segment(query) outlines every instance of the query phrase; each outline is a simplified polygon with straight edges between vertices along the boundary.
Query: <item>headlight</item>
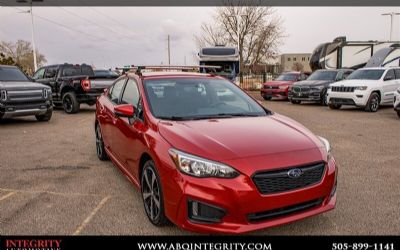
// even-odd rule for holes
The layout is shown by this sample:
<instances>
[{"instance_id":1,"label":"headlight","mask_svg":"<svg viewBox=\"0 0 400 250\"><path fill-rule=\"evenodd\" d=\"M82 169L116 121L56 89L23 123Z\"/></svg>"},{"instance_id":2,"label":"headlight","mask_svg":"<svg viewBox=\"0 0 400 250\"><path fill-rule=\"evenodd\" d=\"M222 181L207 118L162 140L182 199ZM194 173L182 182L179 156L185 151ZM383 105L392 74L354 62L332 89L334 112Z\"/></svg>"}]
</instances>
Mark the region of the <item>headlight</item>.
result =
<instances>
[{"instance_id":1,"label":"headlight","mask_svg":"<svg viewBox=\"0 0 400 250\"><path fill-rule=\"evenodd\" d=\"M286 85L282 85L284 86L279 86L279 89L285 89L289 87Z\"/></svg>"},{"instance_id":2,"label":"headlight","mask_svg":"<svg viewBox=\"0 0 400 250\"><path fill-rule=\"evenodd\" d=\"M330 144L328 140L322 137L319 137L319 138L323 144L324 144L327 155L327 160L329 160L332 156L331 148Z\"/></svg>"},{"instance_id":3,"label":"headlight","mask_svg":"<svg viewBox=\"0 0 400 250\"><path fill-rule=\"evenodd\" d=\"M6 101L7 99L7 91L5 90L1 90L0 93L0 101Z\"/></svg>"},{"instance_id":4,"label":"headlight","mask_svg":"<svg viewBox=\"0 0 400 250\"><path fill-rule=\"evenodd\" d=\"M356 89L354 90L361 90L362 91L367 90L367 86L359 86L354 88Z\"/></svg>"},{"instance_id":5,"label":"headlight","mask_svg":"<svg viewBox=\"0 0 400 250\"><path fill-rule=\"evenodd\" d=\"M235 178L240 174L236 170L224 164L205 159L185 153L175 149L170 149L169 152L170 155L175 164L180 171L186 174L197 177L206 177L229 178Z\"/></svg>"}]
</instances>

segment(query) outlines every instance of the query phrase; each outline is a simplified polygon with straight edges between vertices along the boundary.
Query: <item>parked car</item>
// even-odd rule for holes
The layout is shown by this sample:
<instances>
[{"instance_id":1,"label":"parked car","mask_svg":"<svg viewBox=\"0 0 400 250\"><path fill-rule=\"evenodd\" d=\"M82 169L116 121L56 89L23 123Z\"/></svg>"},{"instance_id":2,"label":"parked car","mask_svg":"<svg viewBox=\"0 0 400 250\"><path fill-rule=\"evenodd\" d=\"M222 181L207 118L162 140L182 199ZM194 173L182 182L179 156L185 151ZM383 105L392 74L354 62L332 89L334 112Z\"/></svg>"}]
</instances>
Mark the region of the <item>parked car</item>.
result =
<instances>
[{"instance_id":1,"label":"parked car","mask_svg":"<svg viewBox=\"0 0 400 250\"><path fill-rule=\"evenodd\" d=\"M293 83L294 83L298 81L306 80L309 75L309 74L301 72L285 72L280 75L274 80L269 82L263 83L260 91L262 96L265 100L269 100L273 98L271 97L276 97L282 99L287 99L288 97L288 91L289 87L293 85Z\"/></svg>"},{"instance_id":2,"label":"parked car","mask_svg":"<svg viewBox=\"0 0 400 250\"><path fill-rule=\"evenodd\" d=\"M104 78L115 79L119 77L120 75L114 71L108 70L94 70L94 76L98 78Z\"/></svg>"},{"instance_id":3,"label":"parked car","mask_svg":"<svg viewBox=\"0 0 400 250\"><path fill-rule=\"evenodd\" d=\"M294 104L299 104L303 101L308 101L317 102L325 106L327 105L327 91L331 83L345 79L345 78L354 71L350 69L340 69L338 70L317 70L306 79L308 80L298 82L293 84L293 85L289 90L289 100Z\"/></svg>"},{"instance_id":4,"label":"parked car","mask_svg":"<svg viewBox=\"0 0 400 250\"><path fill-rule=\"evenodd\" d=\"M36 82L42 83L51 87L53 95L53 101L55 106L62 106L66 113L71 114L79 112L80 104L84 103L90 105L94 105L98 96L100 96L103 91L113 83L114 78L102 77L96 77L91 66L84 64L79 65L67 64L59 64L55 65L51 65L43 67L37 70L33 77Z\"/></svg>"},{"instance_id":5,"label":"parked car","mask_svg":"<svg viewBox=\"0 0 400 250\"><path fill-rule=\"evenodd\" d=\"M394 108L397 113L397 114L399 117L400 119L400 88L398 88L395 94L394 101Z\"/></svg>"},{"instance_id":6,"label":"parked car","mask_svg":"<svg viewBox=\"0 0 400 250\"><path fill-rule=\"evenodd\" d=\"M201 232L240 233L287 223L328 211L335 208L337 168L328 140L315 135L295 121L266 109L232 82L222 77L209 74L174 72L145 72L137 74L130 73L118 79L97 101L95 127L97 155L100 160L110 159L141 192L147 217L155 226L162 226L169 220L183 229Z\"/></svg>"},{"instance_id":7,"label":"parked car","mask_svg":"<svg viewBox=\"0 0 400 250\"><path fill-rule=\"evenodd\" d=\"M49 121L52 116L53 107L51 98L52 94L51 89L44 85L32 82L30 78L23 73L17 66L10 66L0 65L0 119L21 116L35 116L38 121Z\"/></svg>"},{"instance_id":8,"label":"parked car","mask_svg":"<svg viewBox=\"0 0 400 250\"><path fill-rule=\"evenodd\" d=\"M360 107L366 109L364 111L375 112L379 109L380 105L392 105L395 92L400 86L400 67L392 68L384 68L379 67L375 68L365 68L359 69L354 72L344 81L333 84L328 92L328 101L330 109L340 109L342 105L348 105Z\"/></svg>"}]
</instances>

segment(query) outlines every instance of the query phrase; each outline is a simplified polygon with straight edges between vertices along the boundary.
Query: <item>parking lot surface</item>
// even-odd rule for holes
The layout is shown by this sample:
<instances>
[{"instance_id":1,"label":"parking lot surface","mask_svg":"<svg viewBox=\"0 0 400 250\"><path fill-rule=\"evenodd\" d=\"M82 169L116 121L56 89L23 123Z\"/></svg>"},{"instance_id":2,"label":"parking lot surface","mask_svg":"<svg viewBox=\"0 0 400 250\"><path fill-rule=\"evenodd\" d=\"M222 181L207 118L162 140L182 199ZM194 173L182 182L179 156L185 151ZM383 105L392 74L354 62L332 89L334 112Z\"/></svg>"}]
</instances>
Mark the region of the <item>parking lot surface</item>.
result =
<instances>
[{"instance_id":1,"label":"parking lot surface","mask_svg":"<svg viewBox=\"0 0 400 250\"><path fill-rule=\"evenodd\" d=\"M94 108L83 107L81 113L74 115L68 115L59 110L54 112L52 120L47 123L39 123L33 118L22 118L0 121L0 235L50 234L59 235L152 235L191 234L174 226L157 228L148 221L144 211L140 194L111 162L101 162L96 158L94 128ZM398 214L400 206L400 157L399 153L400 121L391 107L381 109L376 113L367 113L354 107L335 111L313 104L294 105L284 101L262 101L266 107L276 112L290 117L304 125L316 134L327 138L333 146L333 151L339 165L338 194L338 201L336 209L327 213L286 225L254 232L254 234L276 235L334 235L338 234L365 235L371 234L386 235L400 235L400 218ZM252 93L258 98L258 93Z\"/></svg>"}]
</instances>

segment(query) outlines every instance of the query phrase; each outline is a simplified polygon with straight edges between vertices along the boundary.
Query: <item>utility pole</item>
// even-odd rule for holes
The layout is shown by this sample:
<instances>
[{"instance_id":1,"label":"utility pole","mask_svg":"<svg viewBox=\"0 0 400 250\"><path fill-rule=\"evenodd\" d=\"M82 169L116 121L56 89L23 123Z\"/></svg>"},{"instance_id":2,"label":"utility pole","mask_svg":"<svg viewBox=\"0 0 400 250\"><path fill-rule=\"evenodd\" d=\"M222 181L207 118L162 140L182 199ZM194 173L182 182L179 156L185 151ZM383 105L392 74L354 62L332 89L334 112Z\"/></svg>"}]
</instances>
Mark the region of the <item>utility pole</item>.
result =
<instances>
[{"instance_id":1,"label":"utility pole","mask_svg":"<svg viewBox=\"0 0 400 250\"><path fill-rule=\"evenodd\" d=\"M184 56L184 66L186 66L186 56Z\"/></svg>"},{"instance_id":2,"label":"utility pole","mask_svg":"<svg viewBox=\"0 0 400 250\"><path fill-rule=\"evenodd\" d=\"M32 6L32 2L31 0L30 11L31 19L32 39L32 44L33 52L34 68L34 72L38 71L37 70L37 61L36 48L35 44L34 27L33 10Z\"/></svg>"},{"instance_id":3,"label":"utility pole","mask_svg":"<svg viewBox=\"0 0 400 250\"><path fill-rule=\"evenodd\" d=\"M399 15L400 15L400 13L391 12L389 13L383 13L382 16L390 16L391 21L390 28L390 41L392 41L393 32L393 28L394 16Z\"/></svg>"},{"instance_id":4,"label":"utility pole","mask_svg":"<svg viewBox=\"0 0 400 250\"><path fill-rule=\"evenodd\" d=\"M170 66L171 65L170 56L170 36L169 34L167 38L168 50L168 65Z\"/></svg>"}]
</instances>

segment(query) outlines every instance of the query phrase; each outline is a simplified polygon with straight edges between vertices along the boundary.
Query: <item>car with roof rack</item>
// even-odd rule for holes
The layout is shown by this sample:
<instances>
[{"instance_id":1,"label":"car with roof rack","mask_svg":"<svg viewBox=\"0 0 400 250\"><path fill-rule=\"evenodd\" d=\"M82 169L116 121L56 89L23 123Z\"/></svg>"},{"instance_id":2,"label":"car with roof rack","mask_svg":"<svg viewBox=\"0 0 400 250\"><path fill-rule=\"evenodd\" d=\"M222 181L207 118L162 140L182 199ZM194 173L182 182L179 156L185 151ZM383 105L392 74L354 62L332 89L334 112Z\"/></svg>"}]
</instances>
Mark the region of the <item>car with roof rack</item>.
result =
<instances>
[{"instance_id":1,"label":"car with roof rack","mask_svg":"<svg viewBox=\"0 0 400 250\"><path fill-rule=\"evenodd\" d=\"M232 82L220 76L193 72L190 67L138 67L117 79L114 84L101 95L96 104L96 114L94 126L97 156L101 160L110 160L116 165L141 193L145 213L152 224L163 227L169 220L183 229L205 233L241 233L288 223L334 209L336 202L337 166L328 141L324 138L317 136L295 121L267 109Z\"/></svg>"},{"instance_id":2,"label":"car with roof rack","mask_svg":"<svg viewBox=\"0 0 400 250\"><path fill-rule=\"evenodd\" d=\"M392 105L396 91L400 86L400 67L373 67L369 68L362 68L353 72L346 80L332 84L328 92L328 101L330 109L340 109L343 105L360 107L369 112L374 112L378 111L379 107L385 105Z\"/></svg>"},{"instance_id":3,"label":"car with roof rack","mask_svg":"<svg viewBox=\"0 0 400 250\"><path fill-rule=\"evenodd\" d=\"M35 83L16 66L12 66L0 65L0 119L25 116L35 116L38 121L48 121L51 119L53 110L52 99L51 97L52 93L50 88L42 84Z\"/></svg>"},{"instance_id":4,"label":"car with roof rack","mask_svg":"<svg viewBox=\"0 0 400 250\"><path fill-rule=\"evenodd\" d=\"M118 76L113 76L95 75L95 73L90 65L82 64L69 64L67 63L63 64L58 64L45 66L38 69L33 76L33 81L44 84L52 88L54 106L58 107L62 107L67 114L71 114L78 113L80 109L80 105L83 103L91 106L95 104L98 97L103 93L104 89L110 86Z\"/></svg>"}]
</instances>

